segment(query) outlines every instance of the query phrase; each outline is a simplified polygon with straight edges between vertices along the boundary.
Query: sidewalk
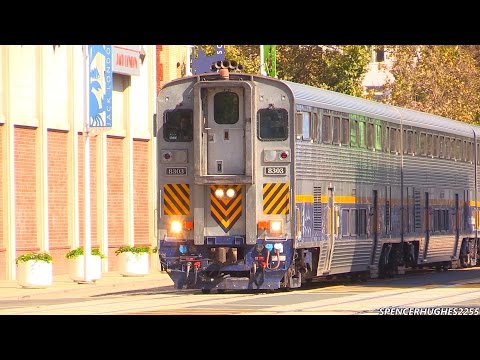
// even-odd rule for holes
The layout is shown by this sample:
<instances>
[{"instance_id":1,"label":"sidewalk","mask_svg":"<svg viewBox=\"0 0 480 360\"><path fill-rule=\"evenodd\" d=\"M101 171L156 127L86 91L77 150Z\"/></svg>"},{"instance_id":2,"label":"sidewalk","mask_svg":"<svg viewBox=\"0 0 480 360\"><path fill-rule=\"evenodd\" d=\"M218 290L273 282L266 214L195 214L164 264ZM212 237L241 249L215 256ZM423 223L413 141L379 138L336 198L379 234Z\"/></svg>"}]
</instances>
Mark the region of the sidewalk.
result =
<instances>
[{"instance_id":1,"label":"sidewalk","mask_svg":"<svg viewBox=\"0 0 480 360\"><path fill-rule=\"evenodd\" d=\"M118 272L111 272L103 273L101 279L96 280L94 283L82 284L76 282L70 279L68 274L58 275L53 277L53 281L51 286L46 288L23 288L14 280L6 280L0 281L0 301L5 300L15 300L56 298L60 297L64 298L75 297L88 297L108 293L122 292L141 289L164 287L172 287L173 283L168 275L157 270L152 270L149 275L141 276L123 276Z\"/></svg>"}]
</instances>

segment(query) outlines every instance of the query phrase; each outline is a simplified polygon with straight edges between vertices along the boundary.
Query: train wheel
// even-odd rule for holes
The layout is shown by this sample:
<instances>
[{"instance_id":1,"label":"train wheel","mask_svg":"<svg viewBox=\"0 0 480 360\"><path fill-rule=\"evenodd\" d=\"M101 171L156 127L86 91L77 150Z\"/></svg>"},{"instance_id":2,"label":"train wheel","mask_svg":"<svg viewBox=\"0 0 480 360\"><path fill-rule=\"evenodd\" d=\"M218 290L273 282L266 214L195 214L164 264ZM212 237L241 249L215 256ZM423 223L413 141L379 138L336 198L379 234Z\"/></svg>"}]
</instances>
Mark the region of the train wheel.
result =
<instances>
[{"instance_id":1,"label":"train wheel","mask_svg":"<svg viewBox=\"0 0 480 360\"><path fill-rule=\"evenodd\" d=\"M201 289L202 294L210 294L211 293L211 289Z\"/></svg>"}]
</instances>

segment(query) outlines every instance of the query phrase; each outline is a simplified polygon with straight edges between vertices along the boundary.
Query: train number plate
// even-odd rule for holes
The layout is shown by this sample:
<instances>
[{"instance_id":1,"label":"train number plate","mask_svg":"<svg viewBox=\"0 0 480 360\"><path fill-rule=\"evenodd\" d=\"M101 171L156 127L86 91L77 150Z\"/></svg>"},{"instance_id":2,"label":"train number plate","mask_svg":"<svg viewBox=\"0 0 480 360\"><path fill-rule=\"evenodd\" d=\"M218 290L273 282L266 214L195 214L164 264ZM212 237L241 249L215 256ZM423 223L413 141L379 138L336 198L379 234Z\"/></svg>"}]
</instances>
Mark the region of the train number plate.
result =
<instances>
[{"instance_id":1,"label":"train number plate","mask_svg":"<svg viewBox=\"0 0 480 360\"><path fill-rule=\"evenodd\" d=\"M183 176L187 175L187 168L185 167L167 167L165 170L165 175L168 176Z\"/></svg>"},{"instance_id":2,"label":"train number plate","mask_svg":"<svg viewBox=\"0 0 480 360\"><path fill-rule=\"evenodd\" d=\"M265 167L264 170L264 175L286 175L286 167Z\"/></svg>"}]
</instances>

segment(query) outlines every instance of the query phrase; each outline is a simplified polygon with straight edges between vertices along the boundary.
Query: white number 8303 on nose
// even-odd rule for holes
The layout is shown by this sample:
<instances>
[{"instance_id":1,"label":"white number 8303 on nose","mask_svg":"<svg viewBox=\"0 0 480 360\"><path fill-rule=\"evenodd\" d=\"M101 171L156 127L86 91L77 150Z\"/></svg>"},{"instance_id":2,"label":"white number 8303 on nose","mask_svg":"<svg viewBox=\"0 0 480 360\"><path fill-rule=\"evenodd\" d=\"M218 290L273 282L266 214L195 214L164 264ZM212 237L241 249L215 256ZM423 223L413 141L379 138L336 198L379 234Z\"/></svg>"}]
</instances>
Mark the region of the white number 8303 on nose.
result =
<instances>
[{"instance_id":1,"label":"white number 8303 on nose","mask_svg":"<svg viewBox=\"0 0 480 360\"><path fill-rule=\"evenodd\" d=\"M265 167L264 170L264 175L286 175L286 167Z\"/></svg>"}]
</instances>

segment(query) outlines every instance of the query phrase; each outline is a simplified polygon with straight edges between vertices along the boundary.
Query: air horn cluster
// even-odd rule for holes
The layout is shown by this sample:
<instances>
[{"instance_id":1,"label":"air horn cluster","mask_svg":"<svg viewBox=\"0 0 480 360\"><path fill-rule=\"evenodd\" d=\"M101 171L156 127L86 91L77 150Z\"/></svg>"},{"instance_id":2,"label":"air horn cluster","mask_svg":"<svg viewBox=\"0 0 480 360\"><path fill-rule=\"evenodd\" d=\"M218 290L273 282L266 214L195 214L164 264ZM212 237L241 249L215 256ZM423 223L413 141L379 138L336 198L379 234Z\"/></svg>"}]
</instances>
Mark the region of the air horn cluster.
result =
<instances>
[{"instance_id":1,"label":"air horn cluster","mask_svg":"<svg viewBox=\"0 0 480 360\"><path fill-rule=\"evenodd\" d=\"M211 66L211 71L216 71L222 69L227 69L230 71L243 71L244 67L236 61L234 60L226 60L220 61L221 60L214 62Z\"/></svg>"}]
</instances>

